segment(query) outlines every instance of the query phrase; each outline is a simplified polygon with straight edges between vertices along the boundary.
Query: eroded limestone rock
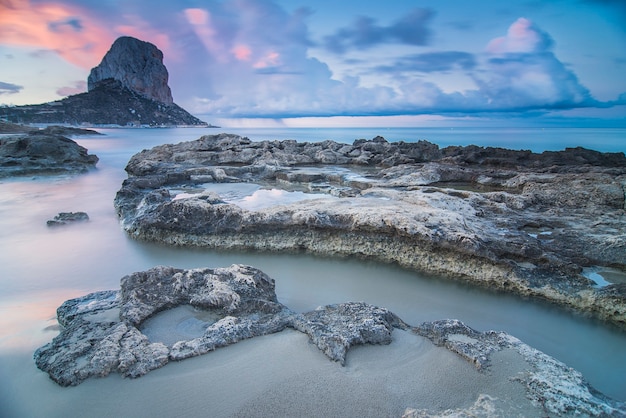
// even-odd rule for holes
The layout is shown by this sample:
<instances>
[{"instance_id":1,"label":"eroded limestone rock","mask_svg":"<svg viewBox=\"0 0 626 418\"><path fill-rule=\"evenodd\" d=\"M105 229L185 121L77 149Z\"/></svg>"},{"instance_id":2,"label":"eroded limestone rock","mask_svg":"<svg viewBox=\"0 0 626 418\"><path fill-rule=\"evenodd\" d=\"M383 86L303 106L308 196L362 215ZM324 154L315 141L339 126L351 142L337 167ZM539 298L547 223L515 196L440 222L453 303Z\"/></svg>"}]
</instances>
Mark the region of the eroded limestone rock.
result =
<instances>
[{"instance_id":1,"label":"eroded limestone rock","mask_svg":"<svg viewBox=\"0 0 626 418\"><path fill-rule=\"evenodd\" d=\"M429 321L413 328L389 310L360 302L350 302L326 306L301 314L294 313L276 299L273 280L259 270L244 265L234 265L227 268L184 270L162 266L123 277L120 291L102 291L66 301L57 311L61 332L53 341L34 352L36 365L61 386L77 385L89 377L102 377L116 372L126 377L137 378L172 361L200 355L245 339L281 331L287 327L306 333L314 344L330 359L344 365L348 349L356 344L390 344L395 327L415 333L459 355L475 365L478 373L488 372L493 365L490 360L494 353L509 350L516 355L523 371L504 378L518 382L521 391L548 415L621 416L626 413L626 405L605 397L587 384L580 373L503 332L479 332L456 320ZM167 314L168 310L187 305L212 312L214 320L206 325L201 336L166 344L160 341L152 341L142 330L142 324L157 314ZM507 406L486 392L466 410L431 412L407 408L406 416L483 416L502 416L508 414Z\"/></svg>"},{"instance_id":2,"label":"eroded limestone rock","mask_svg":"<svg viewBox=\"0 0 626 418\"><path fill-rule=\"evenodd\" d=\"M623 153L604 153L578 148L540 154L496 148L450 147L442 149L423 140L417 143L389 143L379 136L371 141L357 140L352 145L333 142L301 143L294 141L254 141L234 135L221 134L173 145L162 145L133 155L126 168L128 175L114 201L124 229L134 238L172 244L234 249L256 249L282 251L306 251L329 256L355 256L396 263L406 267L467 281L483 286L544 299L626 326L626 292L616 283L601 289L581 273L585 267L604 266L626 271L626 218L624 192L626 184L626 158ZM268 188L319 193L329 196L288 204L282 204L249 211L213 192L203 191L208 183L252 183ZM188 190L186 198L179 198L177 188Z\"/></svg>"}]
</instances>

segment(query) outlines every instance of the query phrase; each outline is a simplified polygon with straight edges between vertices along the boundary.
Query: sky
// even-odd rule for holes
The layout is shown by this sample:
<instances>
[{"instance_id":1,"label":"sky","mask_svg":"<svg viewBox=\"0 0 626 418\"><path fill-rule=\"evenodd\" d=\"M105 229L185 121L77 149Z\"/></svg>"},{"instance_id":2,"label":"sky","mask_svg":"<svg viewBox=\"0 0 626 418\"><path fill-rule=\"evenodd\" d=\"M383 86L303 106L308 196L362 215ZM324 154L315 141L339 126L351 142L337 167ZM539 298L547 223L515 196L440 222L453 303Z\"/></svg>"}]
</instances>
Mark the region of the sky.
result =
<instances>
[{"instance_id":1,"label":"sky","mask_svg":"<svg viewBox=\"0 0 626 418\"><path fill-rule=\"evenodd\" d=\"M486 125L607 126L626 127L626 0L509 0L503 3L490 0L340 0L0 0L0 105L18 105L48 102L87 90L87 78L118 36L132 36L152 43L162 50L175 103L207 122L236 126L409 126Z\"/></svg>"}]
</instances>

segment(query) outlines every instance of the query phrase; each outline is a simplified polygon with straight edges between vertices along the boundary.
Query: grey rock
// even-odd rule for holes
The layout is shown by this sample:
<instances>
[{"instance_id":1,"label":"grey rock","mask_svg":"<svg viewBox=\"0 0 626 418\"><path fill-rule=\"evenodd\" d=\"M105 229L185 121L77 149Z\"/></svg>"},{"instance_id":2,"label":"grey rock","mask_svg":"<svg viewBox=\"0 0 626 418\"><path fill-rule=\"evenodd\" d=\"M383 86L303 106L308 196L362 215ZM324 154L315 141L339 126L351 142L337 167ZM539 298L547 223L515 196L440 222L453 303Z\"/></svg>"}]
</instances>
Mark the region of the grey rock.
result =
<instances>
[{"instance_id":1,"label":"grey rock","mask_svg":"<svg viewBox=\"0 0 626 418\"><path fill-rule=\"evenodd\" d=\"M87 213L83 212L61 212L52 219L47 221L47 226L57 226L66 225L70 223L89 221L89 217Z\"/></svg>"},{"instance_id":2,"label":"grey rock","mask_svg":"<svg viewBox=\"0 0 626 418\"><path fill-rule=\"evenodd\" d=\"M344 364L348 349L356 344L389 344L393 328L409 329L397 316L386 309L362 303L347 303L327 306L305 314L296 314L277 301L274 289L275 281L257 269L241 265L234 265L227 268L185 270L161 266L122 277L120 290L98 292L66 301L57 310L58 321L62 328L61 333L50 343L37 350L35 356L37 366L48 373L53 380L62 385L75 385L92 376L105 376L114 371L128 377L138 377L173 360L179 360L203 354L248 338L278 332L288 327L303 331L332 360ZM207 326L201 336L176 342L169 347L158 341L151 341L141 330L143 322L157 314L182 305L190 305L200 310L212 312L217 320Z\"/></svg>"},{"instance_id":3,"label":"grey rock","mask_svg":"<svg viewBox=\"0 0 626 418\"><path fill-rule=\"evenodd\" d=\"M416 143L390 143L379 136L372 141L358 140L351 145L332 142L254 141L234 135L221 134L173 145L162 145L133 155L126 168L128 175L114 201L123 226L131 237L173 244L223 248L310 252L330 256L356 256L397 263L403 266L525 296L542 298L626 327L626 294L621 287L613 287L610 296L582 274L585 267L604 266L626 271L626 226L625 220L626 158L623 153L601 153L580 148L542 154L476 146L439 148L424 141ZM250 211L203 191L203 183L227 183L231 182L255 183L266 187L327 193L329 197ZM197 189L198 193L184 199L175 199L175 188Z\"/></svg>"},{"instance_id":4,"label":"grey rock","mask_svg":"<svg viewBox=\"0 0 626 418\"><path fill-rule=\"evenodd\" d=\"M97 156L88 154L88 150L67 137L36 132L25 135L9 136L0 138L0 177L40 174L82 173L94 168L98 160Z\"/></svg>"},{"instance_id":5,"label":"grey rock","mask_svg":"<svg viewBox=\"0 0 626 418\"><path fill-rule=\"evenodd\" d=\"M608 398L591 387L584 379L581 373L544 353L529 346L513 336L503 332L488 331L483 333L472 329L459 321L447 319L439 321L423 323L413 329L416 333L430 339L437 345L442 346L460 355L481 369L488 368L490 357L495 351L512 350L520 355L528 365L528 369L514 378L525 386L527 397L551 416L624 416L626 412L626 404ZM434 416L421 411L413 410L406 413L406 417ZM467 411L458 411L460 415L440 415L443 416L473 416ZM489 409L482 406L478 410ZM484 398L481 403L489 400Z\"/></svg>"},{"instance_id":6,"label":"grey rock","mask_svg":"<svg viewBox=\"0 0 626 418\"><path fill-rule=\"evenodd\" d=\"M356 303L352 302L325 306L299 316L294 320L293 327L298 330L307 334L316 345L332 360L344 364L347 352L351 346L361 344L389 344L392 340L392 332L394 328L404 328L405 324L396 315L384 308L377 307L363 303Z\"/></svg>"},{"instance_id":7,"label":"grey rock","mask_svg":"<svg viewBox=\"0 0 626 418\"><path fill-rule=\"evenodd\" d=\"M58 321L62 328L58 336L35 352L35 364L61 386L77 385L89 377L104 377L111 373L118 373L125 377L137 378L172 361L200 355L242 340L281 331L288 327L306 333L314 344L330 359L344 365L349 348L358 344L390 344L395 328L415 333L459 355L475 365L479 372L489 372L493 353L505 350L513 351L523 363L523 372L512 377L528 397L547 415L624 416L626 406L603 395L588 385L579 372L503 332L479 332L456 320L429 321L413 328L389 310L360 302L350 302L326 306L301 314L294 313L276 300L273 280L262 272L249 266L235 265L227 268L184 270L162 266L123 277L120 291L102 291L66 301L57 310ZM157 313L162 313L182 305L188 305L215 313L216 321L208 325L201 336L176 342L170 346L158 341L151 341L142 330L142 324ZM483 394L469 409L436 413L408 408L405 416L476 416L491 411L494 417L507 413L499 410L500 405L490 394Z\"/></svg>"},{"instance_id":8,"label":"grey rock","mask_svg":"<svg viewBox=\"0 0 626 418\"><path fill-rule=\"evenodd\" d=\"M148 98L166 104L173 104L173 99L168 83L169 74L163 63L163 54L155 45L132 37L125 36L117 39L103 58L100 64L92 69L88 78L88 91L94 90L100 81L111 79L119 81L123 86Z\"/></svg>"}]
</instances>

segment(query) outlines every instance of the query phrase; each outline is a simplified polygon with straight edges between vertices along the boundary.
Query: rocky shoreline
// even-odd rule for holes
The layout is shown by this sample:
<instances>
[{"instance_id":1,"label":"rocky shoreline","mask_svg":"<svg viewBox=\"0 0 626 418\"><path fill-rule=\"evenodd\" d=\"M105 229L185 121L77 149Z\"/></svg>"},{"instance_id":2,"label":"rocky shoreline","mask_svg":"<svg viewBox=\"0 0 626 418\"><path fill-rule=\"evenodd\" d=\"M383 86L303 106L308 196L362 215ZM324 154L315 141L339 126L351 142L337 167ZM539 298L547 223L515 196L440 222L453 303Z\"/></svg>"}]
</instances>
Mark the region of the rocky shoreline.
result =
<instances>
[{"instance_id":1,"label":"rocky shoreline","mask_svg":"<svg viewBox=\"0 0 626 418\"><path fill-rule=\"evenodd\" d=\"M479 373L485 373L492 368L491 359L494 353L508 351L518 356L524 371L509 377L520 384L519 388L536 408L549 414L569 414L616 416L626 413L626 405L605 397L587 384L580 373L503 332L478 332L455 320L442 320L411 327L387 309L363 303L350 302L326 306L302 314L293 312L277 300L274 290L275 281L259 270L248 266L234 265L226 268L186 270L160 266L122 278L120 291L102 291L67 301L56 310L61 332L53 341L37 350L35 356L36 365L62 386L77 385L89 377L102 377L114 372L130 378L139 377L170 362L200 355L245 339L278 332L291 328L307 334L312 342L330 359L343 365L350 347L361 344L390 344L395 330L401 330L421 336L459 355L474 365ZM166 333L195 328L195 334L169 344L151 340L144 327L149 319L186 306L205 315L179 321L162 331ZM405 416L425 416L418 411L408 408ZM488 394L484 394L486 403L494 400Z\"/></svg>"},{"instance_id":2,"label":"rocky shoreline","mask_svg":"<svg viewBox=\"0 0 626 418\"><path fill-rule=\"evenodd\" d=\"M329 141L302 144L295 141L257 141L222 133L175 145L162 145L135 155L127 165L128 176L114 201L124 229L135 239L158 241L169 244L270 251L305 251L328 256L354 256L396 263L403 266L525 296L542 298L626 328L626 224L625 219L626 159L623 153L602 153L580 148L542 154L476 146L440 148L426 141L389 143L381 137L344 144ZM288 204L281 202L255 210L245 209L210 190L209 186L222 183L246 183L273 190L294 191L318 194L317 198ZM601 287L589 279L589 270L610 277L609 284Z\"/></svg>"}]
</instances>

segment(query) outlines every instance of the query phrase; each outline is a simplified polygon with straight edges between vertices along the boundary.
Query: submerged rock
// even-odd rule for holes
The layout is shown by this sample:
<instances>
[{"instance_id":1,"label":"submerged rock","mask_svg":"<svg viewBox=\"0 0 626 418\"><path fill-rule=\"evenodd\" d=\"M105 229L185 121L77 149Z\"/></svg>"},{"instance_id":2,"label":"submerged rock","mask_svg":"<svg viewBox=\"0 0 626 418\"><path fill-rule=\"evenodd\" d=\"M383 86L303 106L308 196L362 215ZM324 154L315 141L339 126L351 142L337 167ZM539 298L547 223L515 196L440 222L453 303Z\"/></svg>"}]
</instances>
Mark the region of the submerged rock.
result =
<instances>
[{"instance_id":1,"label":"submerged rock","mask_svg":"<svg viewBox=\"0 0 626 418\"><path fill-rule=\"evenodd\" d=\"M535 154L531 152L471 146L441 148L425 141L388 143L383 137L355 141L352 145L333 142L301 143L294 141L254 141L234 135L221 134L173 145L161 145L134 155L126 167L128 175L114 201L124 229L134 238L179 245L284 251L306 251L329 256L360 256L466 281L491 288L544 299L626 326L626 293L616 283L601 289L583 274L583 268L602 265L626 272L626 158L623 153L604 153L578 148ZM252 183L271 189L320 193L328 197L247 210L204 188L214 183ZM182 199L177 190L186 190Z\"/></svg>"},{"instance_id":2,"label":"submerged rock","mask_svg":"<svg viewBox=\"0 0 626 418\"><path fill-rule=\"evenodd\" d=\"M580 373L503 332L478 332L455 320L428 322L415 327L410 326L389 310L364 303L351 302L325 306L302 314L295 313L278 301L274 291L274 280L255 268L241 265L234 265L227 268L185 270L162 266L123 277L120 291L102 291L66 301L56 310L61 333L34 353L36 365L61 386L77 385L89 377L102 377L116 372L126 377L137 378L174 360L197 356L245 339L281 331L288 327L307 333L314 344L330 359L344 365L349 348L358 344L390 344L394 329L402 329L419 335L458 354L475 365L478 373L488 372L493 366L490 361L494 353L508 350L516 355L523 372L501 378L514 380L519 383L519 388L540 410L549 415L577 414L597 416L619 416L626 413L626 405L607 398L588 385ZM160 341L153 341L142 331L143 325L156 315L167 315L168 310L189 305L198 310L211 311L211 321L206 323L201 336L166 344ZM496 417L505 414L490 394L485 394L463 414L490 408ZM431 416L429 412L407 408L406 416Z\"/></svg>"},{"instance_id":3,"label":"submerged rock","mask_svg":"<svg viewBox=\"0 0 626 418\"><path fill-rule=\"evenodd\" d=\"M58 226L65 225L69 223L89 221L89 217L87 213L83 212L61 212L52 219L47 221L47 226Z\"/></svg>"}]
</instances>

